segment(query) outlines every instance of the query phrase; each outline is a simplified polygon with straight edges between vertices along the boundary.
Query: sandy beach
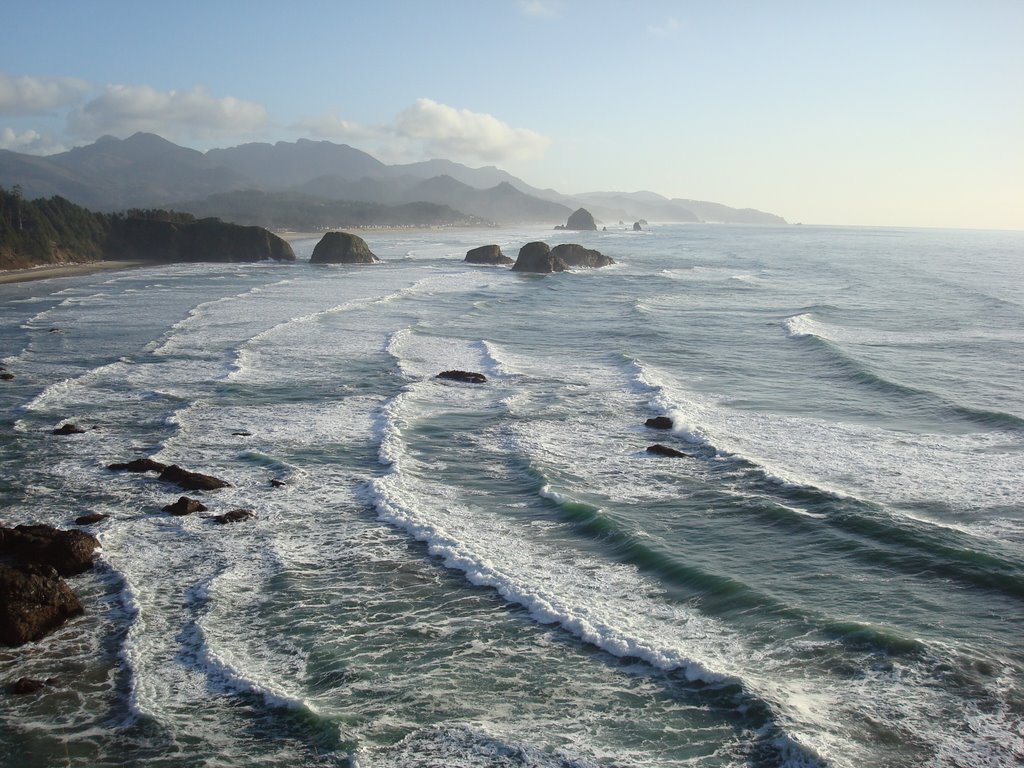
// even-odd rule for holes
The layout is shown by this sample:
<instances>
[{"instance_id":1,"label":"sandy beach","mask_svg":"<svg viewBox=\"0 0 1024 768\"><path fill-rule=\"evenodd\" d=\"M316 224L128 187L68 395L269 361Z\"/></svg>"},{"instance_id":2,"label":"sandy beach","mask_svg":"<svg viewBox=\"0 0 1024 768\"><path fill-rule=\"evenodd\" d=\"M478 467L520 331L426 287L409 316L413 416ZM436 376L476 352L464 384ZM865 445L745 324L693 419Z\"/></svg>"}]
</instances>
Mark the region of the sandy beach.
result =
<instances>
[{"instance_id":1,"label":"sandy beach","mask_svg":"<svg viewBox=\"0 0 1024 768\"><path fill-rule=\"evenodd\" d=\"M48 265L30 268L0 271L0 284L4 284L87 274L100 271L128 269L144 266L151 262L125 261L97 261L93 262L74 264Z\"/></svg>"}]
</instances>

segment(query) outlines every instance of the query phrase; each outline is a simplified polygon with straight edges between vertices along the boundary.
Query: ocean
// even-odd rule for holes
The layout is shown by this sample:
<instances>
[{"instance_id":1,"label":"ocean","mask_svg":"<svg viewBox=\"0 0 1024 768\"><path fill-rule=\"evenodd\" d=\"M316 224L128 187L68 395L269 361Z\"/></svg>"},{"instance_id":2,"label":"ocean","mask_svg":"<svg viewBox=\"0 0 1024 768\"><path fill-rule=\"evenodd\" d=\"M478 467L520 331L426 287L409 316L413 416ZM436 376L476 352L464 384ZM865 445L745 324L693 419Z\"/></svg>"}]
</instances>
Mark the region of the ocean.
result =
<instances>
[{"instance_id":1,"label":"ocean","mask_svg":"<svg viewBox=\"0 0 1024 768\"><path fill-rule=\"evenodd\" d=\"M1024 232L693 225L581 233L534 228L365 234L383 264L358 267L308 265L315 239L296 242L297 263L171 265L0 286L0 363L16 378L0 383L0 520L7 525L37 521L67 528L85 512L110 515L92 528L103 544L98 568L70 580L88 612L40 642L0 652L3 682L26 676L60 679L35 695L5 695L0 710L0 763L4 766L644 766L1017 767L1024 758ZM467 249L496 241L509 256L536 239L580 243L614 257L615 266L542 276L462 263ZM105 465L144 456L225 478L232 487L199 495L210 511L179 518L159 510L182 494L149 476L110 472ZM447 368L482 372L484 385L436 379ZM256 518L222 527L209 518L240 507ZM66 419L88 430L66 438L49 434ZM672 417L671 430L647 428L646 418ZM658 442L683 456L648 454Z\"/></svg>"}]
</instances>

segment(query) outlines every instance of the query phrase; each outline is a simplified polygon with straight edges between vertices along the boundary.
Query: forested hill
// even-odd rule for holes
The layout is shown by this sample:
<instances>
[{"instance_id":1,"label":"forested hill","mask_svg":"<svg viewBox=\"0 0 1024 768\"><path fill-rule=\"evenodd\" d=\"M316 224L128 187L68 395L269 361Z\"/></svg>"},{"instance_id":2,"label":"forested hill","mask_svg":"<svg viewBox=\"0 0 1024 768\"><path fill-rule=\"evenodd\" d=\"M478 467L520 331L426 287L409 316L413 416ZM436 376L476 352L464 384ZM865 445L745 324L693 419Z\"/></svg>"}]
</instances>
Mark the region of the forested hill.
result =
<instances>
[{"instance_id":1,"label":"forested hill","mask_svg":"<svg viewBox=\"0 0 1024 768\"><path fill-rule=\"evenodd\" d=\"M112 260L175 262L180 261L255 261L267 259L294 260L292 249L285 241L261 227L248 227L225 223L216 219L195 219L192 215L159 210L134 210L112 214L93 212L57 196L46 199L26 200L16 186L12 191L0 187L0 270L25 268L43 265Z\"/></svg>"}]
</instances>

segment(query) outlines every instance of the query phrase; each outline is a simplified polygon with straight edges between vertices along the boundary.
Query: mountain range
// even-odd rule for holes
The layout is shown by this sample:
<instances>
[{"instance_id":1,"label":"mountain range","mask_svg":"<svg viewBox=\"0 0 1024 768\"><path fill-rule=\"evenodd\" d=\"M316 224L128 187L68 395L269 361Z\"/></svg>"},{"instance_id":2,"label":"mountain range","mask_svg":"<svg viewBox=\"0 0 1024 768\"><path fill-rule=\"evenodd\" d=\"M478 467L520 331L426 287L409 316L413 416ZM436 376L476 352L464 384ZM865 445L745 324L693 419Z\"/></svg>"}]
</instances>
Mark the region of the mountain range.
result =
<instances>
[{"instance_id":1,"label":"mountain range","mask_svg":"<svg viewBox=\"0 0 1024 768\"><path fill-rule=\"evenodd\" d=\"M27 199L58 196L83 206L102 211L160 207L230 220L285 228L299 223L293 213L305 205L301 226L328 227L355 223L336 219L347 210L374 211L373 220L394 224L414 212L419 225L425 216L437 215L438 223L473 224L564 223L571 211L583 206L607 225L644 219L660 221L708 221L732 223L786 223L780 216L751 209L736 209L717 203L667 198L652 192L598 192L567 196L551 189L539 189L494 166L472 168L444 159L390 166L349 145L303 139L294 142L254 143L204 152L182 147L151 133L138 133L123 140L106 135L90 145L46 157L0 151L0 186L19 189Z\"/></svg>"}]
</instances>

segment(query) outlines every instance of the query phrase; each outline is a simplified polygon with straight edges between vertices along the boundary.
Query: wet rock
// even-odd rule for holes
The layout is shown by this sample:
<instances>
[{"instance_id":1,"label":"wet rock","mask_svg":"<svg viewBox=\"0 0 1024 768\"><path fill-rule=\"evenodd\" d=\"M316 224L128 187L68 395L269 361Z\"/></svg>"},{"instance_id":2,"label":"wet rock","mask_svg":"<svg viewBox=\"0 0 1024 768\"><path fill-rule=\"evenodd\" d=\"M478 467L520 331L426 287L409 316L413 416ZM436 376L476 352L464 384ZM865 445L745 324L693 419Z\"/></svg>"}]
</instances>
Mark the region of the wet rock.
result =
<instances>
[{"instance_id":1,"label":"wet rock","mask_svg":"<svg viewBox=\"0 0 1024 768\"><path fill-rule=\"evenodd\" d=\"M372 252L365 241L357 235L344 232L327 232L317 244L314 249L310 259L310 264L372 264L381 261Z\"/></svg>"},{"instance_id":2,"label":"wet rock","mask_svg":"<svg viewBox=\"0 0 1024 768\"><path fill-rule=\"evenodd\" d=\"M77 517L74 521L76 525L88 525L96 523L108 518L108 515L101 513L93 513Z\"/></svg>"},{"instance_id":3,"label":"wet rock","mask_svg":"<svg viewBox=\"0 0 1024 768\"><path fill-rule=\"evenodd\" d=\"M53 568L45 565L25 565L14 567L0 565L0 644L12 647L40 639L60 626L69 619L84 612L78 599Z\"/></svg>"},{"instance_id":4,"label":"wet rock","mask_svg":"<svg viewBox=\"0 0 1024 768\"><path fill-rule=\"evenodd\" d=\"M236 431L232 432L232 436L250 437L253 436L253 433L246 431Z\"/></svg>"},{"instance_id":5,"label":"wet rock","mask_svg":"<svg viewBox=\"0 0 1024 768\"><path fill-rule=\"evenodd\" d=\"M645 426L655 429L666 430L672 429L674 425L671 418L664 416L659 416L655 417L649 418L645 421Z\"/></svg>"},{"instance_id":6,"label":"wet rock","mask_svg":"<svg viewBox=\"0 0 1024 768\"><path fill-rule=\"evenodd\" d=\"M615 264L614 260L593 249L588 249L578 244L566 243L558 245L551 249L552 256L568 267L577 267L598 268Z\"/></svg>"},{"instance_id":7,"label":"wet rock","mask_svg":"<svg viewBox=\"0 0 1024 768\"><path fill-rule=\"evenodd\" d=\"M15 378L14 374L8 372L0 373L0 380L9 381Z\"/></svg>"},{"instance_id":8,"label":"wet rock","mask_svg":"<svg viewBox=\"0 0 1024 768\"><path fill-rule=\"evenodd\" d=\"M50 566L63 576L78 574L92 568L95 552L101 544L94 536L78 530L60 530L47 525L19 525L14 528L0 527L0 551L24 563Z\"/></svg>"},{"instance_id":9,"label":"wet rock","mask_svg":"<svg viewBox=\"0 0 1024 768\"><path fill-rule=\"evenodd\" d=\"M488 380L485 375L481 373L458 370L447 370L438 374L436 378L479 384L484 383Z\"/></svg>"},{"instance_id":10,"label":"wet rock","mask_svg":"<svg viewBox=\"0 0 1024 768\"><path fill-rule=\"evenodd\" d=\"M197 500L182 495L176 502L164 506L162 510L173 515L182 516L200 512L207 511L207 507Z\"/></svg>"},{"instance_id":11,"label":"wet rock","mask_svg":"<svg viewBox=\"0 0 1024 768\"><path fill-rule=\"evenodd\" d=\"M642 231L642 227L639 221L638 221L633 224L633 231Z\"/></svg>"},{"instance_id":12,"label":"wet rock","mask_svg":"<svg viewBox=\"0 0 1024 768\"><path fill-rule=\"evenodd\" d=\"M551 248L546 243L538 241L528 243L521 248L516 261L512 268L513 271L522 272L544 273L561 272L566 269L566 265L552 254Z\"/></svg>"},{"instance_id":13,"label":"wet rock","mask_svg":"<svg viewBox=\"0 0 1024 768\"><path fill-rule=\"evenodd\" d=\"M225 524L238 522L250 519L255 517L255 513L251 510L245 509L237 509L215 517L212 519L219 524Z\"/></svg>"},{"instance_id":14,"label":"wet rock","mask_svg":"<svg viewBox=\"0 0 1024 768\"><path fill-rule=\"evenodd\" d=\"M66 422L56 429L52 430L52 434L57 435L64 435L81 434L87 431L73 422Z\"/></svg>"},{"instance_id":15,"label":"wet rock","mask_svg":"<svg viewBox=\"0 0 1024 768\"><path fill-rule=\"evenodd\" d=\"M276 478L270 479L270 485L275 488L285 487L288 484L284 481Z\"/></svg>"},{"instance_id":16,"label":"wet rock","mask_svg":"<svg viewBox=\"0 0 1024 768\"><path fill-rule=\"evenodd\" d=\"M159 477L161 481L175 484L186 490L213 490L226 487L230 487L230 483L211 475L186 470L176 464L164 468Z\"/></svg>"},{"instance_id":17,"label":"wet rock","mask_svg":"<svg viewBox=\"0 0 1024 768\"><path fill-rule=\"evenodd\" d=\"M646 450L647 452L653 454L668 457L689 457L689 455L683 452L661 444L655 444L650 446Z\"/></svg>"},{"instance_id":18,"label":"wet rock","mask_svg":"<svg viewBox=\"0 0 1024 768\"><path fill-rule=\"evenodd\" d=\"M136 473L153 472L163 472L168 466L149 458L140 458L124 463L115 463L108 465L107 469L114 471L124 471Z\"/></svg>"},{"instance_id":19,"label":"wet rock","mask_svg":"<svg viewBox=\"0 0 1024 768\"><path fill-rule=\"evenodd\" d=\"M512 264L513 260L502 253L499 245L485 245L469 250L466 255L465 262L475 264L498 265Z\"/></svg>"},{"instance_id":20,"label":"wet rock","mask_svg":"<svg viewBox=\"0 0 1024 768\"><path fill-rule=\"evenodd\" d=\"M39 691L46 685L45 681L34 678L25 677L21 677L10 686L10 692L17 695L25 695L34 693Z\"/></svg>"}]
</instances>

